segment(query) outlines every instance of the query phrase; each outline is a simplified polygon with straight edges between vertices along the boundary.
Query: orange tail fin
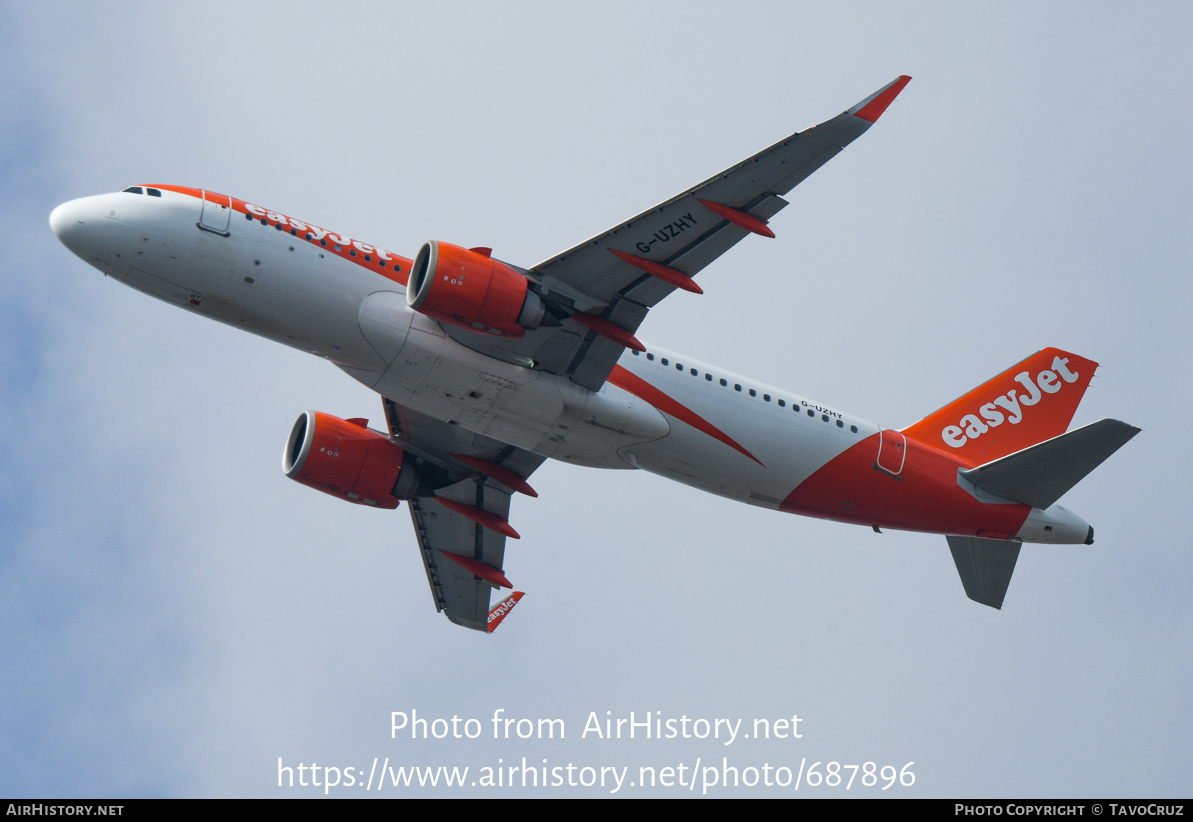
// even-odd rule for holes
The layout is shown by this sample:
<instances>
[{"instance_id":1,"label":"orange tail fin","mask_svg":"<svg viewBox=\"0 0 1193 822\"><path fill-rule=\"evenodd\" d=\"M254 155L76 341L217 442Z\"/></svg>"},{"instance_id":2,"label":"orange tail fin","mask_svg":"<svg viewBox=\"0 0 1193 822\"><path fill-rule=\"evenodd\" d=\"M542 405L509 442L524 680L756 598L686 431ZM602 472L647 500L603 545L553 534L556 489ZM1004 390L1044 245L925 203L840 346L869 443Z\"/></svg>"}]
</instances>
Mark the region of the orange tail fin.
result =
<instances>
[{"instance_id":1,"label":"orange tail fin","mask_svg":"<svg viewBox=\"0 0 1193 822\"><path fill-rule=\"evenodd\" d=\"M904 434L932 448L956 455L975 465L984 464L1065 432L1097 367L1095 362L1055 348L1046 348L904 430Z\"/></svg>"}]
</instances>

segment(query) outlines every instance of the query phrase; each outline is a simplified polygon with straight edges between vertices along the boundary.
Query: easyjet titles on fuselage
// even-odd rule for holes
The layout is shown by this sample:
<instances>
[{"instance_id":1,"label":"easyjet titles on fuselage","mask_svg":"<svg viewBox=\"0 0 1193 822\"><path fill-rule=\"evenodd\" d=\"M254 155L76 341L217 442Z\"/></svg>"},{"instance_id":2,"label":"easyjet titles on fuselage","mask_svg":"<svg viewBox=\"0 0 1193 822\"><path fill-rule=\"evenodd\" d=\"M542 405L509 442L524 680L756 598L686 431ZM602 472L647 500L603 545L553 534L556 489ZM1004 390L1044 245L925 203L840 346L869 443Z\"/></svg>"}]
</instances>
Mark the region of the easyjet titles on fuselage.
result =
<instances>
[{"instance_id":1,"label":"easyjet titles on fuselage","mask_svg":"<svg viewBox=\"0 0 1193 822\"><path fill-rule=\"evenodd\" d=\"M289 226L300 232L307 232L311 235L307 240L320 241L328 238L334 243L340 246L353 246L365 254L376 254L378 259L388 261L394 259L385 250L345 237L273 211L245 202L245 208L247 212L276 225Z\"/></svg>"}]
</instances>

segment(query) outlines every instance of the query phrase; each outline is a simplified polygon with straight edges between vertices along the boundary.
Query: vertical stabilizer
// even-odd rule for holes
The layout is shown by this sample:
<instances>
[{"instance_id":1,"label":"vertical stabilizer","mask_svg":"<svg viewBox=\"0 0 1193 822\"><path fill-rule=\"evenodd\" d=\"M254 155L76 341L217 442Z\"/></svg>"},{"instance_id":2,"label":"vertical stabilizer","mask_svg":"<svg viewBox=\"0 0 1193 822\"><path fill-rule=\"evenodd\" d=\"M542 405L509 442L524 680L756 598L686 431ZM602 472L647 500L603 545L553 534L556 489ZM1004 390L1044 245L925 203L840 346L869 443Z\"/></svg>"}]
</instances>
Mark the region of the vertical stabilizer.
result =
<instances>
[{"instance_id":1,"label":"vertical stabilizer","mask_svg":"<svg viewBox=\"0 0 1193 822\"><path fill-rule=\"evenodd\" d=\"M997 609L1001 609L1015 566L1021 546L1018 542L969 537L947 536L947 540L967 596L974 601Z\"/></svg>"},{"instance_id":2,"label":"vertical stabilizer","mask_svg":"<svg viewBox=\"0 0 1193 822\"><path fill-rule=\"evenodd\" d=\"M932 448L952 454L975 465L983 464L1060 435L1065 432L1097 367L1095 362L1055 348L1046 348L904 430L904 434Z\"/></svg>"}]
</instances>

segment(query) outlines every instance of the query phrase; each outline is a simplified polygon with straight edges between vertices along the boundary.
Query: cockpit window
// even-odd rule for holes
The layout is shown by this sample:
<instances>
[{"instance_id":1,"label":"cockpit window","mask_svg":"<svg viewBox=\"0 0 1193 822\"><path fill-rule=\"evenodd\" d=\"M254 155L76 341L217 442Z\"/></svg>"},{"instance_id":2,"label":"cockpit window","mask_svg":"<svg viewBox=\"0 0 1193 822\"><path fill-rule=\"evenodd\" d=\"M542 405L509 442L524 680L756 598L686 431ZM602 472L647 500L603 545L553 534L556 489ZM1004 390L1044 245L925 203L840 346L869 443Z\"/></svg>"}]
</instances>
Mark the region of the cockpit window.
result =
<instances>
[{"instance_id":1,"label":"cockpit window","mask_svg":"<svg viewBox=\"0 0 1193 822\"><path fill-rule=\"evenodd\" d=\"M154 188L150 188L146 187L146 192L149 196L160 197L162 196L161 191Z\"/></svg>"},{"instance_id":2,"label":"cockpit window","mask_svg":"<svg viewBox=\"0 0 1193 822\"><path fill-rule=\"evenodd\" d=\"M143 194L143 189L139 186L135 186L124 189L124 193L133 193L138 195Z\"/></svg>"}]
</instances>

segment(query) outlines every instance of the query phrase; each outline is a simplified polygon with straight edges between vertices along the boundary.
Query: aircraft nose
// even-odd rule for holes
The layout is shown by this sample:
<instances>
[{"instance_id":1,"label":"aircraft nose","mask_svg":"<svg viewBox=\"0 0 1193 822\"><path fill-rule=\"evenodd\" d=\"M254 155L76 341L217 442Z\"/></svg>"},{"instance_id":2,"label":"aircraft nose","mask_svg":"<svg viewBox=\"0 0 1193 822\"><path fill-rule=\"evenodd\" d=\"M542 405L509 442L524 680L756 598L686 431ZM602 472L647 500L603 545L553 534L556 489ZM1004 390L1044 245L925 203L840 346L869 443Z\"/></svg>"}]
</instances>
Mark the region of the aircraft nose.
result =
<instances>
[{"instance_id":1,"label":"aircraft nose","mask_svg":"<svg viewBox=\"0 0 1193 822\"><path fill-rule=\"evenodd\" d=\"M60 241L73 251L77 251L82 232L86 229L86 210L83 204L83 200L77 199L69 201L58 206L51 212L49 220L51 228Z\"/></svg>"},{"instance_id":2,"label":"aircraft nose","mask_svg":"<svg viewBox=\"0 0 1193 822\"><path fill-rule=\"evenodd\" d=\"M112 229L111 222L104 217L116 214L111 209L111 199L107 194L71 200L56 207L50 214L49 223L59 241L78 257L90 263L102 252Z\"/></svg>"}]
</instances>

